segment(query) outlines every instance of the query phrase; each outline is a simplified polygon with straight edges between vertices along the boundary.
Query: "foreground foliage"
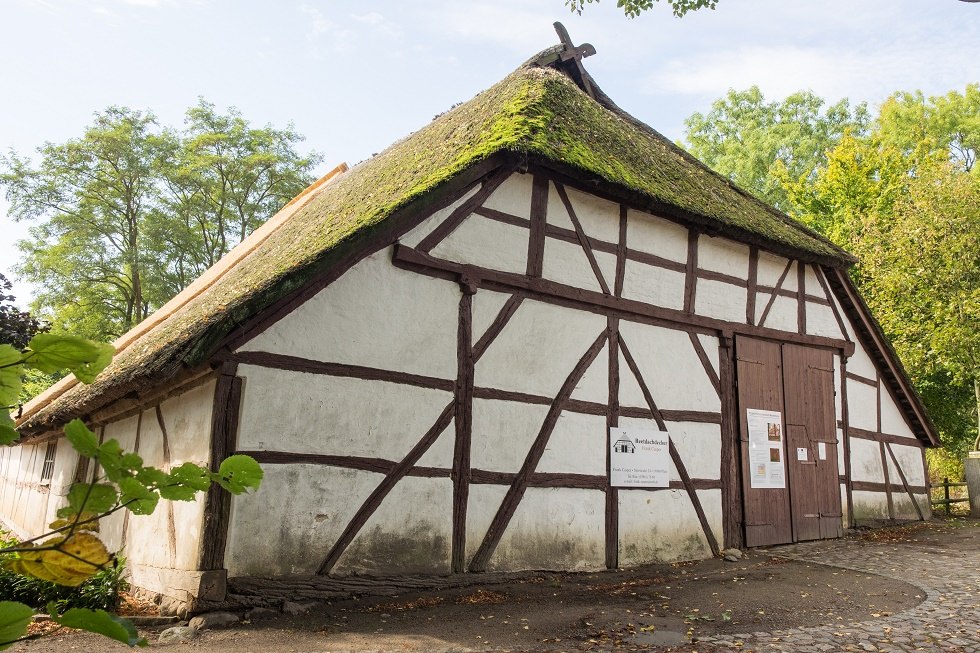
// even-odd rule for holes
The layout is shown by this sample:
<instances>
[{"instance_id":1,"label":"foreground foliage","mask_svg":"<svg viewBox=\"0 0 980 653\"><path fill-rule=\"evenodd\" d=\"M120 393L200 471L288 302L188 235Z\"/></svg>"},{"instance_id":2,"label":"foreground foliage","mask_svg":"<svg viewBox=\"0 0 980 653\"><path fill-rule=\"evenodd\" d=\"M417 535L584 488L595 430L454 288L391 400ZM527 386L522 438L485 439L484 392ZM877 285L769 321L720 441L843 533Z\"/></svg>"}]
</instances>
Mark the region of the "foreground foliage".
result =
<instances>
[{"instance_id":1,"label":"foreground foliage","mask_svg":"<svg viewBox=\"0 0 980 653\"><path fill-rule=\"evenodd\" d=\"M26 604L34 609L44 609L51 603L61 612L74 607L112 611L118 607L119 593L128 589L128 584L124 578L124 562L118 555L112 562L76 586L68 586L19 573L0 565L0 601L14 601ZM0 543L0 548L4 548L16 546L17 540L8 538Z\"/></svg>"},{"instance_id":2,"label":"foreground foliage","mask_svg":"<svg viewBox=\"0 0 980 653\"><path fill-rule=\"evenodd\" d=\"M137 453L124 451L114 438L100 444L96 435L81 420L75 419L65 426L65 438L80 456L90 459L100 471L90 483L74 483L47 534L0 548L0 560L7 573L66 587L79 587L88 582L100 583L119 575L113 557L98 535L100 519L123 509L140 516L153 513L160 499L190 501L214 483L235 495L259 487L263 471L251 457L236 455L223 460L215 472L188 461L167 471L146 465ZM26 369L48 372L66 369L88 384L111 362L114 347L79 338L41 333L33 337L23 351L8 343L0 344L0 444L11 444L20 439L9 411L16 407ZM63 626L95 632L131 645L145 645L129 622L106 612L103 607L71 607L54 597L46 605L53 621ZM0 601L0 651L25 638L33 607L17 601Z\"/></svg>"}]
</instances>

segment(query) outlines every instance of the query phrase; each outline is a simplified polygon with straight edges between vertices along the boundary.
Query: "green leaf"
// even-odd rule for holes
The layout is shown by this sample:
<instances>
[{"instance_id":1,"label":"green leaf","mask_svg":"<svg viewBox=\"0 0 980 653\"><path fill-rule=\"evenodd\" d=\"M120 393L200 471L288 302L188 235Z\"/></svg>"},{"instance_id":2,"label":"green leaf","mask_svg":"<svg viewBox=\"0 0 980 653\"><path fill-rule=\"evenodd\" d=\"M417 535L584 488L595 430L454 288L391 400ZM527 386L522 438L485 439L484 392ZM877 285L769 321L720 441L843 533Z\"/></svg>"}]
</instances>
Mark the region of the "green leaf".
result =
<instances>
[{"instance_id":1,"label":"green leaf","mask_svg":"<svg viewBox=\"0 0 980 653\"><path fill-rule=\"evenodd\" d=\"M194 499L197 493L208 490L212 481L211 473L207 469L189 462L172 469L166 481L159 485L161 497L171 500L189 501Z\"/></svg>"},{"instance_id":2,"label":"green leaf","mask_svg":"<svg viewBox=\"0 0 980 653\"><path fill-rule=\"evenodd\" d=\"M56 616L56 608L55 604L49 604L48 609L53 621L63 626L100 634L130 646L147 646L146 640L140 637L132 623L127 620L108 613L103 610L94 610L82 608L72 608L60 616Z\"/></svg>"},{"instance_id":3,"label":"green leaf","mask_svg":"<svg viewBox=\"0 0 980 653\"><path fill-rule=\"evenodd\" d=\"M74 419L66 425L64 429L66 437L73 447L80 455L91 458L96 457L99 452L98 440L96 434L86 427L84 423L79 419Z\"/></svg>"},{"instance_id":4,"label":"green leaf","mask_svg":"<svg viewBox=\"0 0 980 653\"><path fill-rule=\"evenodd\" d=\"M41 333L34 336L29 343L29 351L25 365L49 374L60 370L67 369L73 372L79 380L85 383L91 383L97 374L109 364L115 349L110 345L95 342L76 336Z\"/></svg>"},{"instance_id":5,"label":"green leaf","mask_svg":"<svg viewBox=\"0 0 980 653\"><path fill-rule=\"evenodd\" d=\"M97 459L101 465L106 477L111 481L116 481L121 477L122 459L122 450L118 441L114 439L110 439L99 446Z\"/></svg>"},{"instance_id":6,"label":"green leaf","mask_svg":"<svg viewBox=\"0 0 980 653\"><path fill-rule=\"evenodd\" d=\"M129 477L123 478L119 481L119 486L121 493L119 498L121 503L126 504L128 510L137 515L147 515L152 513L155 509L160 497L157 493L151 490L137 480L136 478Z\"/></svg>"},{"instance_id":7,"label":"green leaf","mask_svg":"<svg viewBox=\"0 0 980 653\"><path fill-rule=\"evenodd\" d=\"M9 444L19 439L20 435L16 430L14 421L5 409L0 408L0 446Z\"/></svg>"},{"instance_id":8,"label":"green leaf","mask_svg":"<svg viewBox=\"0 0 980 653\"><path fill-rule=\"evenodd\" d=\"M240 494L250 489L258 488L263 477L263 471L257 462L251 457L239 454L228 457L221 464L217 473L212 474L212 478L222 487L233 494Z\"/></svg>"},{"instance_id":9,"label":"green leaf","mask_svg":"<svg viewBox=\"0 0 980 653\"><path fill-rule=\"evenodd\" d=\"M57 517L67 517L75 515L81 512L100 513L108 511L116 505L118 497L116 489L112 486L107 484L95 484L77 483L72 486L67 494L68 505L58 510Z\"/></svg>"},{"instance_id":10,"label":"green leaf","mask_svg":"<svg viewBox=\"0 0 980 653\"><path fill-rule=\"evenodd\" d=\"M28 606L22 603L9 601L0 601L0 651L9 648L12 644L25 635L34 611Z\"/></svg>"},{"instance_id":11,"label":"green leaf","mask_svg":"<svg viewBox=\"0 0 980 653\"><path fill-rule=\"evenodd\" d=\"M115 348L110 344L95 343L99 345L99 350L97 356L91 361L86 362L72 369L72 371L79 380L84 383L92 383L99 374L110 364L115 353Z\"/></svg>"},{"instance_id":12,"label":"green leaf","mask_svg":"<svg viewBox=\"0 0 980 653\"><path fill-rule=\"evenodd\" d=\"M23 366L18 364L22 359L22 353L9 344L0 344L0 407L12 407L18 403L22 385L22 378Z\"/></svg>"},{"instance_id":13,"label":"green leaf","mask_svg":"<svg viewBox=\"0 0 980 653\"><path fill-rule=\"evenodd\" d=\"M151 487L158 487L167 482L168 476L164 471L154 467L143 467L136 472L135 479L144 485Z\"/></svg>"}]
</instances>

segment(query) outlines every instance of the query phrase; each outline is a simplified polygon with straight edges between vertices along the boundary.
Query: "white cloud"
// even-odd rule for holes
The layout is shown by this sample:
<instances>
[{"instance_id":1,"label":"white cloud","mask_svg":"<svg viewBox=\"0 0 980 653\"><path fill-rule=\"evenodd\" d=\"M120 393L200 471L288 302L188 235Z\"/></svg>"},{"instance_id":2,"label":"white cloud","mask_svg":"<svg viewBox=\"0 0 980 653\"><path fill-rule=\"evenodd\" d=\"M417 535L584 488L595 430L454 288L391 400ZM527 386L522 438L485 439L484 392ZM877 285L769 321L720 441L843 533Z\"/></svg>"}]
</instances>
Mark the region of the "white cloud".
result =
<instances>
[{"instance_id":1,"label":"white cloud","mask_svg":"<svg viewBox=\"0 0 980 653\"><path fill-rule=\"evenodd\" d=\"M390 20L384 15L376 11L372 11L364 14L351 14L350 18L370 29L372 34L390 39L397 39L403 36L404 31L400 25Z\"/></svg>"},{"instance_id":2,"label":"white cloud","mask_svg":"<svg viewBox=\"0 0 980 653\"><path fill-rule=\"evenodd\" d=\"M962 56L951 48L937 49L934 44L907 40L902 42L869 44L867 48L848 49L835 44L808 47L792 45L750 46L667 60L660 65L660 70L646 77L640 86L645 94L674 94L719 97L731 88L742 89L757 84L769 99L782 98L798 90L810 90L827 99L846 97L878 102L897 90L923 89L928 95L954 86L962 71Z\"/></svg>"},{"instance_id":3,"label":"white cloud","mask_svg":"<svg viewBox=\"0 0 980 653\"><path fill-rule=\"evenodd\" d=\"M310 56L315 59L323 58L322 46L331 51L336 52L351 50L353 46L352 32L330 20L326 15L317 8L309 4L301 4L299 10L308 17L308 28L307 39L311 44Z\"/></svg>"},{"instance_id":4,"label":"white cloud","mask_svg":"<svg viewBox=\"0 0 980 653\"><path fill-rule=\"evenodd\" d=\"M433 28L445 36L455 37L461 40L478 42L482 44L491 44L523 53L529 56L557 40L552 27L556 12L554 6L542 6L540 10L527 9L525 3L502 2L468 3L455 2L449 7L441 7L428 16ZM560 9L560 0L554 0Z\"/></svg>"},{"instance_id":5,"label":"white cloud","mask_svg":"<svg viewBox=\"0 0 980 653\"><path fill-rule=\"evenodd\" d=\"M92 13L102 17L107 18L113 19L117 18L117 14L104 6L94 6L90 9Z\"/></svg>"},{"instance_id":6,"label":"white cloud","mask_svg":"<svg viewBox=\"0 0 980 653\"><path fill-rule=\"evenodd\" d=\"M841 53L832 59L820 50L790 46L778 47L763 47L759 46L711 53L680 59L671 59L661 65L661 70L644 79L643 87L647 92L704 95L720 95L730 88L745 88L756 84L768 93L779 96L785 96L803 87L826 93L833 86L841 85L844 80L842 73L852 68L857 61Z\"/></svg>"},{"instance_id":7,"label":"white cloud","mask_svg":"<svg viewBox=\"0 0 980 653\"><path fill-rule=\"evenodd\" d=\"M371 25L378 25L385 22L385 18L382 14L372 11L362 15L354 14L350 15L354 20Z\"/></svg>"},{"instance_id":8,"label":"white cloud","mask_svg":"<svg viewBox=\"0 0 980 653\"><path fill-rule=\"evenodd\" d=\"M333 24L325 17L321 11L312 5L302 4L299 8L301 12L310 18L309 28L312 35L318 35L330 32L333 28Z\"/></svg>"}]
</instances>

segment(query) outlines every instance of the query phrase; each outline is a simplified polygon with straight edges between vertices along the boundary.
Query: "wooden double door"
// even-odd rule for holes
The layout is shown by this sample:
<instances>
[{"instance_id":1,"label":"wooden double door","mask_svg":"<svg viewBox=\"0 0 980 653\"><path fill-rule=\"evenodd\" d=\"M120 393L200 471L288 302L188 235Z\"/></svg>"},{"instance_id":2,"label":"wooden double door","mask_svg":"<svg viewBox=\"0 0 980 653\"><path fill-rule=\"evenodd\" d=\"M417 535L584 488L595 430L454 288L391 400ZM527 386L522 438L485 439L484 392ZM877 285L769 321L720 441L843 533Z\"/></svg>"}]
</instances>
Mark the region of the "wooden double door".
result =
<instances>
[{"instance_id":1,"label":"wooden double door","mask_svg":"<svg viewBox=\"0 0 980 653\"><path fill-rule=\"evenodd\" d=\"M737 337L736 348L742 489L746 546L760 546L842 536L842 516L839 484L833 355L830 350L742 337Z\"/></svg>"}]
</instances>

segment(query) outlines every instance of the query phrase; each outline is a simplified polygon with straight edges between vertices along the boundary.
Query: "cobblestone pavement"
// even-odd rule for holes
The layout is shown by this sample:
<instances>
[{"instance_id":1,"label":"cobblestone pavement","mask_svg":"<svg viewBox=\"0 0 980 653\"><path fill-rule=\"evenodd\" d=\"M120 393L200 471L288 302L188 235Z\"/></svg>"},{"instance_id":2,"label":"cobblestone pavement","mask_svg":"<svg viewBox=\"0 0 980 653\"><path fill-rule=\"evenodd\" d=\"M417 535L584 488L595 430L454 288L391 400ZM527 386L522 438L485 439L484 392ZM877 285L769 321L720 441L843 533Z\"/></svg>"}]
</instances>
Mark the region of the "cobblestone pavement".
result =
<instances>
[{"instance_id":1,"label":"cobblestone pavement","mask_svg":"<svg viewBox=\"0 0 980 653\"><path fill-rule=\"evenodd\" d=\"M771 549L773 555L876 574L908 582L922 589L926 597L922 604L897 614L850 624L703 637L698 641L728 647L734 651L762 653L792 652L797 653L821 653L837 651L879 651L887 653L930 651L980 653L980 529L975 527L951 528L933 524L922 529L922 537L906 542L867 542L857 538L790 545Z\"/></svg>"}]
</instances>

